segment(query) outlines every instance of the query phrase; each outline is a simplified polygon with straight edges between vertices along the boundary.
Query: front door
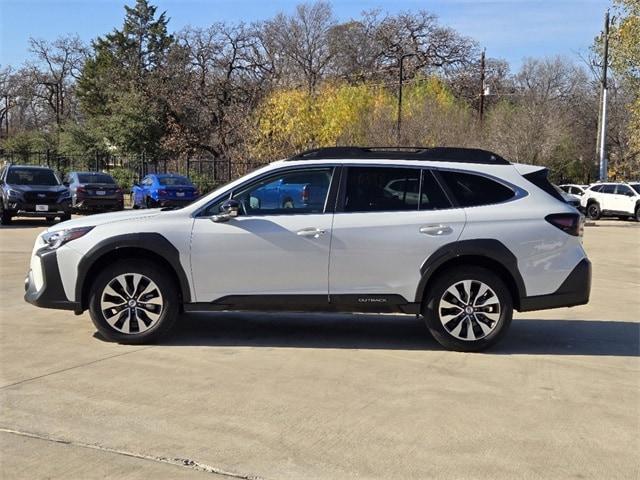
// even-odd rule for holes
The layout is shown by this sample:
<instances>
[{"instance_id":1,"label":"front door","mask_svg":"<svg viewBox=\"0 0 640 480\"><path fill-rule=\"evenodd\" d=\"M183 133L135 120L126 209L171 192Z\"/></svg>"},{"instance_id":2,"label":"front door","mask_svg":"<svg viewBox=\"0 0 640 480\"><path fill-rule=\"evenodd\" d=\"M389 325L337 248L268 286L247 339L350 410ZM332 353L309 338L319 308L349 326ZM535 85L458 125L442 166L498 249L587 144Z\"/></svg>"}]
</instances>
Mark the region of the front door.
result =
<instances>
[{"instance_id":1,"label":"front door","mask_svg":"<svg viewBox=\"0 0 640 480\"><path fill-rule=\"evenodd\" d=\"M230 296L314 295L323 297L328 295L328 263L333 213L325 205L333 175L333 167L311 167L303 169L290 169L281 171L239 187L231 195L240 202L241 210L238 217L218 223L212 221L211 216L219 212L221 202L208 208L206 214L195 219L192 235L191 266L197 302L212 302ZM283 185L290 185L288 193L293 201L274 201Z\"/></svg>"},{"instance_id":2,"label":"front door","mask_svg":"<svg viewBox=\"0 0 640 480\"><path fill-rule=\"evenodd\" d=\"M413 302L421 276L420 267L429 256L440 247L459 238L465 223L465 214L463 208L451 208L448 200L430 171L416 168L374 167L348 167L344 198L341 202L344 206L334 215L332 244L330 262L330 294L332 301L340 301L340 296L360 295L357 302L380 301L376 296L369 298L365 295L401 295L407 302Z\"/></svg>"}]
</instances>

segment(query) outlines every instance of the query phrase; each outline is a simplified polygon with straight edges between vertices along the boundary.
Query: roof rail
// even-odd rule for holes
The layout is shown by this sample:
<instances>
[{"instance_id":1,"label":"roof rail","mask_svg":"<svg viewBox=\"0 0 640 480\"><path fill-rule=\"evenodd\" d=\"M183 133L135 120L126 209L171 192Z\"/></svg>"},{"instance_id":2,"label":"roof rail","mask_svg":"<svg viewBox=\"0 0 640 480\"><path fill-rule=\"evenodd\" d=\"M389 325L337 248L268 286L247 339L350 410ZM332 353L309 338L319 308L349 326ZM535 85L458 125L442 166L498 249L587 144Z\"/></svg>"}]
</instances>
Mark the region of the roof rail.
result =
<instances>
[{"instance_id":1,"label":"roof rail","mask_svg":"<svg viewBox=\"0 0 640 480\"><path fill-rule=\"evenodd\" d=\"M289 161L300 160L333 159L363 160L380 159L415 160L453 162L502 165L509 165L510 163L502 157L492 152L480 149L470 148L446 147L364 147L340 146L314 149L306 151L288 158Z\"/></svg>"}]
</instances>

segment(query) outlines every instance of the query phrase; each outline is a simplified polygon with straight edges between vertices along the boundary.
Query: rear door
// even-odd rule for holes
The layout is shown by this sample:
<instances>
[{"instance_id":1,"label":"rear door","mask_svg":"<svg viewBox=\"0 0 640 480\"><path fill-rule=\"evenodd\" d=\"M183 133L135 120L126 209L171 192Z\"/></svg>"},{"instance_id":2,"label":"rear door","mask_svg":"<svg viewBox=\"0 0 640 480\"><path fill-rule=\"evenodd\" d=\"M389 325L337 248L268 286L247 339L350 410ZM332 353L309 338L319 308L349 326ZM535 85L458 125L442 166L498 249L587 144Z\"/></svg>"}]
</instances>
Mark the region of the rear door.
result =
<instances>
[{"instance_id":1,"label":"rear door","mask_svg":"<svg viewBox=\"0 0 640 480\"><path fill-rule=\"evenodd\" d=\"M413 302L421 275L420 268L426 259L441 246L454 241L460 236L465 223L465 214L463 208L453 208L430 170L426 169L378 166L351 166L344 169L339 204L334 216L329 271L329 290L332 301L338 301L341 295L348 296L357 295L354 301L360 302L377 300L369 295L401 295L406 301Z\"/></svg>"},{"instance_id":2,"label":"rear door","mask_svg":"<svg viewBox=\"0 0 640 480\"><path fill-rule=\"evenodd\" d=\"M615 210L621 212L627 212L633 214L635 210L635 204L636 200L634 191L628 186L623 184L619 184L616 186L615 199Z\"/></svg>"}]
</instances>

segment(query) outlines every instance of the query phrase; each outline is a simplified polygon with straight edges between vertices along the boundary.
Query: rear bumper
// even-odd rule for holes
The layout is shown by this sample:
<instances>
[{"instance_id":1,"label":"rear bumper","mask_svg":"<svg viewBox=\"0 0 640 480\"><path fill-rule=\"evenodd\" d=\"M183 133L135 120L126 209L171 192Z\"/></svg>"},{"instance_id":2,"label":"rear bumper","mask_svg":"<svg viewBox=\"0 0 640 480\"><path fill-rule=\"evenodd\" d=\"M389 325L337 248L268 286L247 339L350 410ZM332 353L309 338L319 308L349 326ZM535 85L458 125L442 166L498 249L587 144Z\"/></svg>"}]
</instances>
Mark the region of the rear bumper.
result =
<instances>
[{"instance_id":1,"label":"rear bumper","mask_svg":"<svg viewBox=\"0 0 640 480\"><path fill-rule=\"evenodd\" d=\"M76 199L74 206L74 209L81 210L90 210L111 209L109 210L118 209L124 209L124 200L121 198L115 198L93 197L91 198L84 198Z\"/></svg>"},{"instance_id":2,"label":"rear bumper","mask_svg":"<svg viewBox=\"0 0 640 480\"><path fill-rule=\"evenodd\" d=\"M186 199L160 199L157 203L158 205L162 207L173 206L185 206L191 203L197 199L194 198L190 198Z\"/></svg>"},{"instance_id":3,"label":"rear bumper","mask_svg":"<svg viewBox=\"0 0 640 480\"><path fill-rule=\"evenodd\" d=\"M34 260L40 264L35 263L35 267L41 270L36 274L41 278L41 282L35 282L36 272L33 271L34 265L32 260L32 270L30 270L25 280L25 293L24 298L27 302L39 307L46 308L80 311L80 306L77 302L69 301L66 296L60 275L55 251L48 250L44 248L36 252Z\"/></svg>"},{"instance_id":4,"label":"rear bumper","mask_svg":"<svg viewBox=\"0 0 640 480\"><path fill-rule=\"evenodd\" d=\"M558 289L552 294L520 298L520 312L531 311L564 307L568 307L587 304L589 300L591 284L591 263L587 258L583 258L576 266Z\"/></svg>"}]
</instances>

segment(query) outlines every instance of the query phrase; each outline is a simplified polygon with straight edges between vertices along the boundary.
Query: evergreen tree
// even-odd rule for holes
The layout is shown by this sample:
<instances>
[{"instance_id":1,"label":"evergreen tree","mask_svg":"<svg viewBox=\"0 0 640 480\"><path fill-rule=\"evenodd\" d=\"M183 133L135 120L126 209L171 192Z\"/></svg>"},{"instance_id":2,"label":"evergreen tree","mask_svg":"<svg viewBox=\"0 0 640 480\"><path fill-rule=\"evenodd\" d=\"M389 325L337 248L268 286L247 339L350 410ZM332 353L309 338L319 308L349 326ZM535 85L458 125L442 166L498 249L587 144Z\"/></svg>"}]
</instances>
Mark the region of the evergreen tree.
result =
<instances>
[{"instance_id":1,"label":"evergreen tree","mask_svg":"<svg viewBox=\"0 0 640 480\"><path fill-rule=\"evenodd\" d=\"M163 80L162 71L175 38L167 32L168 19L165 13L157 15L157 8L145 0L136 0L135 7L125 6L126 12L123 27L93 41L94 54L87 61L78 82L78 93L84 113L96 124L101 126L106 142L123 154L140 154L144 152L154 155L159 153L161 139L166 129L166 109L161 98L157 93L157 88Z\"/></svg>"}]
</instances>

